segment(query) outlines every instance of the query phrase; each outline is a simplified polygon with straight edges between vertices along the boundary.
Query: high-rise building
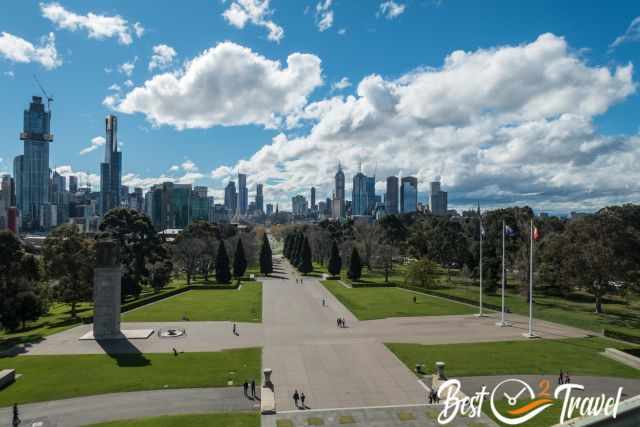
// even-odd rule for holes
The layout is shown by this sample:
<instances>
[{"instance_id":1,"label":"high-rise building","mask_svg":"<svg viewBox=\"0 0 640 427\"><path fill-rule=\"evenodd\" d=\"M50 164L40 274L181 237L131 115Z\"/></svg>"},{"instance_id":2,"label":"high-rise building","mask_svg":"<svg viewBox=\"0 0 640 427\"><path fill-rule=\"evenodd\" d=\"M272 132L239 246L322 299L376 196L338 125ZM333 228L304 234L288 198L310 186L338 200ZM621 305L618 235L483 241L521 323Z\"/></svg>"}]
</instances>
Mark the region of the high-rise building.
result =
<instances>
[{"instance_id":1,"label":"high-rise building","mask_svg":"<svg viewBox=\"0 0 640 427\"><path fill-rule=\"evenodd\" d=\"M118 122L117 117L113 115L108 115L105 120L106 139L105 146L105 161L100 165L101 175L101 212L103 216L110 210L121 206L121 183L122 161L122 154L118 149L117 132Z\"/></svg>"},{"instance_id":2,"label":"high-rise building","mask_svg":"<svg viewBox=\"0 0 640 427\"><path fill-rule=\"evenodd\" d=\"M401 180L400 194L400 198L401 212L406 213L416 212L417 208L417 190L418 186L417 177L403 177Z\"/></svg>"},{"instance_id":3,"label":"high-rise building","mask_svg":"<svg viewBox=\"0 0 640 427\"><path fill-rule=\"evenodd\" d=\"M441 190L441 186L439 178L435 178L437 179L430 183L430 190L429 207L432 214L440 216L447 215L448 209L448 193Z\"/></svg>"},{"instance_id":4,"label":"high-rise building","mask_svg":"<svg viewBox=\"0 0 640 427\"><path fill-rule=\"evenodd\" d=\"M310 203L311 201L310 209L314 211L316 210L316 189L315 187L311 187L310 194Z\"/></svg>"},{"instance_id":5,"label":"high-rise building","mask_svg":"<svg viewBox=\"0 0 640 427\"><path fill-rule=\"evenodd\" d=\"M238 198L236 190L235 182L230 180L225 188L224 205L227 210L232 216L235 214L237 207L237 200Z\"/></svg>"},{"instance_id":6,"label":"high-rise building","mask_svg":"<svg viewBox=\"0 0 640 427\"><path fill-rule=\"evenodd\" d=\"M345 216L345 177L339 162L338 166L338 170L335 176L335 190L333 199L331 204L332 208L332 216L335 218L341 218Z\"/></svg>"},{"instance_id":7,"label":"high-rise building","mask_svg":"<svg viewBox=\"0 0 640 427\"><path fill-rule=\"evenodd\" d=\"M264 209L263 188L263 184L257 184L256 189L256 196L255 201L256 209L260 214L264 213Z\"/></svg>"},{"instance_id":8,"label":"high-rise building","mask_svg":"<svg viewBox=\"0 0 640 427\"><path fill-rule=\"evenodd\" d=\"M368 200L367 189L367 177L363 173L359 172L353 176L352 201L352 215L366 215L367 213Z\"/></svg>"},{"instance_id":9,"label":"high-rise building","mask_svg":"<svg viewBox=\"0 0 640 427\"><path fill-rule=\"evenodd\" d=\"M240 215L244 215L247 213L248 203L248 190L246 182L247 174L238 173L238 210Z\"/></svg>"},{"instance_id":10,"label":"high-rise building","mask_svg":"<svg viewBox=\"0 0 640 427\"><path fill-rule=\"evenodd\" d=\"M10 175L6 174L2 176L0 187L0 200L4 205L6 210L10 207L15 205L15 187L13 179Z\"/></svg>"},{"instance_id":11,"label":"high-rise building","mask_svg":"<svg viewBox=\"0 0 640 427\"><path fill-rule=\"evenodd\" d=\"M23 228L29 229L42 228L51 221L45 218L45 224L40 224L42 207L49 204L49 145L53 140L53 136L50 131L51 111L46 111L41 97L33 96L28 110L24 111L23 131L20 135L20 139L24 142L24 154L17 156L14 160L14 175L16 182L16 204L22 216Z\"/></svg>"},{"instance_id":12,"label":"high-rise building","mask_svg":"<svg viewBox=\"0 0 640 427\"><path fill-rule=\"evenodd\" d=\"M153 224L158 230L173 229L183 229L192 222L192 188L191 184L176 184L172 182L166 182L161 184L153 186L149 191L152 193L151 198L151 219Z\"/></svg>"},{"instance_id":13,"label":"high-rise building","mask_svg":"<svg viewBox=\"0 0 640 427\"><path fill-rule=\"evenodd\" d=\"M73 194L77 193L78 189L78 177L76 176L69 176L69 191Z\"/></svg>"},{"instance_id":14,"label":"high-rise building","mask_svg":"<svg viewBox=\"0 0 640 427\"><path fill-rule=\"evenodd\" d=\"M301 195L297 195L292 198L292 211L294 216L305 216L308 208L307 201L305 197Z\"/></svg>"},{"instance_id":15,"label":"high-rise building","mask_svg":"<svg viewBox=\"0 0 640 427\"><path fill-rule=\"evenodd\" d=\"M270 216L274 213L273 204L267 204L266 207L266 216Z\"/></svg>"},{"instance_id":16,"label":"high-rise building","mask_svg":"<svg viewBox=\"0 0 640 427\"><path fill-rule=\"evenodd\" d=\"M394 176L389 176L386 180L386 186L385 207L386 213L391 214L396 214L399 212L398 207L398 200L399 182L398 177Z\"/></svg>"},{"instance_id":17,"label":"high-rise building","mask_svg":"<svg viewBox=\"0 0 640 427\"><path fill-rule=\"evenodd\" d=\"M208 188L205 186L195 186L192 193L191 208L192 212L191 216L192 221L209 221L209 215L210 201L208 195Z\"/></svg>"}]
</instances>

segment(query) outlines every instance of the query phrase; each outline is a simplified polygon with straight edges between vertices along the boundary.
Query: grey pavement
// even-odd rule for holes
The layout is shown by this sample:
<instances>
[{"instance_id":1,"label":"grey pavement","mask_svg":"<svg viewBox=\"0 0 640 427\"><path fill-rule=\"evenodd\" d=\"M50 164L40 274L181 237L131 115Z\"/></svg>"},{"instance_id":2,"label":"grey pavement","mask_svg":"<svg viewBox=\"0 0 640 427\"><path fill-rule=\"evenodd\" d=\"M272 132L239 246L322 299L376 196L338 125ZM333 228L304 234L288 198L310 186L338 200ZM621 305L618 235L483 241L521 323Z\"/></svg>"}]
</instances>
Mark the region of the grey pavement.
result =
<instances>
[{"instance_id":1,"label":"grey pavement","mask_svg":"<svg viewBox=\"0 0 640 427\"><path fill-rule=\"evenodd\" d=\"M301 411L282 413L267 417L262 417L262 427L276 427L277 420L289 420L294 427L312 425L311 420L327 427L383 427L434 427L439 426L437 418L442 406L434 405L419 405L413 406L407 405L400 407L342 409L337 410ZM497 425L485 415L481 413L481 416L472 418L458 417L447 426L458 427L492 427Z\"/></svg>"},{"instance_id":2,"label":"grey pavement","mask_svg":"<svg viewBox=\"0 0 640 427\"><path fill-rule=\"evenodd\" d=\"M43 422L43 427L77 427L101 422L164 415L232 411L248 411L255 410L256 402L244 397L242 387L231 387L227 388L207 388L163 390L107 394L39 403L20 405L20 415L23 421L22 426L31 426L34 421ZM0 408L0 420L11 420L11 408Z\"/></svg>"}]
</instances>

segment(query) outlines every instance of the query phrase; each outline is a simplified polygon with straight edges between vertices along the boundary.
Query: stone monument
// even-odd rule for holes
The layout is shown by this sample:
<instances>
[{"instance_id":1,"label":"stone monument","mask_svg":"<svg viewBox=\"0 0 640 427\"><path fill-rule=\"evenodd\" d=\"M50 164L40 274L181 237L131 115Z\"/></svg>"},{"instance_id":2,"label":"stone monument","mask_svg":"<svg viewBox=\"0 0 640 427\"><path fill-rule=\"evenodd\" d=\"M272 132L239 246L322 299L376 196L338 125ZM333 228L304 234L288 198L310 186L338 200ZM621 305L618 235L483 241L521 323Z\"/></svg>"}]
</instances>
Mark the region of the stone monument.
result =
<instances>
[{"instance_id":1,"label":"stone monument","mask_svg":"<svg viewBox=\"0 0 640 427\"><path fill-rule=\"evenodd\" d=\"M96 266L94 272L94 291L93 295L94 303L93 334L95 339L111 339L122 337L120 327L121 297L121 280L122 270L119 260L119 248L116 242L110 239L102 239L97 241L96 250Z\"/></svg>"},{"instance_id":2,"label":"stone monument","mask_svg":"<svg viewBox=\"0 0 640 427\"><path fill-rule=\"evenodd\" d=\"M116 241L111 239L98 239L96 246L96 266L94 270L94 282L93 295L94 305L93 330L80 337L81 340L103 340L126 339L146 339L154 333L154 329L121 330L121 286L122 268L119 261L119 247Z\"/></svg>"}]
</instances>

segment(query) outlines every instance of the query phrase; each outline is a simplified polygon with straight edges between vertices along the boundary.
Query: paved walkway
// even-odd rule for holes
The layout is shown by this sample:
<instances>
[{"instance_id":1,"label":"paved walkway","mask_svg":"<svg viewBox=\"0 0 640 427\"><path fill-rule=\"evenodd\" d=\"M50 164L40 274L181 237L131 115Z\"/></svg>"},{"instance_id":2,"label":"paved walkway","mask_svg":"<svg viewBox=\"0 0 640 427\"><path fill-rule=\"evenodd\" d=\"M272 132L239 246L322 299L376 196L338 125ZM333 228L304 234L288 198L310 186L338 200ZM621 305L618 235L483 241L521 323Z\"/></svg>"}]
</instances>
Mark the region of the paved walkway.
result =
<instances>
[{"instance_id":1,"label":"paved walkway","mask_svg":"<svg viewBox=\"0 0 640 427\"><path fill-rule=\"evenodd\" d=\"M254 410L255 402L244 397L242 387L232 387L228 388L206 388L148 391L107 394L39 403L20 405L19 409L23 421L22 426L31 426L33 421L43 422L43 426L76 427L108 421L165 415L230 411L243 411ZM2 422L11 420L11 408L0 408L0 418Z\"/></svg>"}]
</instances>

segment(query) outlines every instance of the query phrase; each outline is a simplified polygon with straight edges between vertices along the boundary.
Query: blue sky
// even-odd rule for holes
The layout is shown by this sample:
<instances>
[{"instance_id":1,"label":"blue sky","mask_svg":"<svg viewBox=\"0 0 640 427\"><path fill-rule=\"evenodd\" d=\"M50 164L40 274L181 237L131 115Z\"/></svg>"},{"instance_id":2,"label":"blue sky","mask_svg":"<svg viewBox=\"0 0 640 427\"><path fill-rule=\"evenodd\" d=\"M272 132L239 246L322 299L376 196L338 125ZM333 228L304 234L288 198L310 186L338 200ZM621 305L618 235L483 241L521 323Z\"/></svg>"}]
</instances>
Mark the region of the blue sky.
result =
<instances>
[{"instance_id":1,"label":"blue sky","mask_svg":"<svg viewBox=\"0 0 640 427\"><path fill-rule=\"evenodd\" d=\"M182 8L169 1L63 1L55 2L19 1L3 2L0 18L0 172L12 172L12 158L23 150L18 137L29 98L40 93L32 76L36 73L48 92L54 96L52 129L51 166L82 173L95 184L104 147L85 152L104 132L104 115L118 114L126 183L147 186L168 178L209 186L216 196L238 168L250 174L249 185L266 181L265 198L287 204L291 196L316 184L320 196L328 195L336 162L342 160L349 178L361 161L367 174L377 170L380 192L385 174L418 175L422 191L431 178L440 174L453 206L464 207L478 199L491 206L518 203L548 210L593 209L611 203L638 202L639 107L634 66L640 52L640 12L640 3L614 0L605 8L599 1L561 2L382 0L345 1L229 0L189 1ZM164 97L161 92L166 77L178 92ZM150 71L153 52L165 54ZM127 76L125 63L134 64Z\"/></svg>"}]
</instances>

